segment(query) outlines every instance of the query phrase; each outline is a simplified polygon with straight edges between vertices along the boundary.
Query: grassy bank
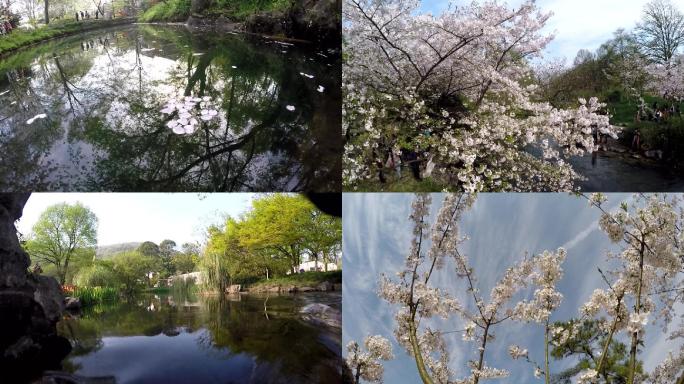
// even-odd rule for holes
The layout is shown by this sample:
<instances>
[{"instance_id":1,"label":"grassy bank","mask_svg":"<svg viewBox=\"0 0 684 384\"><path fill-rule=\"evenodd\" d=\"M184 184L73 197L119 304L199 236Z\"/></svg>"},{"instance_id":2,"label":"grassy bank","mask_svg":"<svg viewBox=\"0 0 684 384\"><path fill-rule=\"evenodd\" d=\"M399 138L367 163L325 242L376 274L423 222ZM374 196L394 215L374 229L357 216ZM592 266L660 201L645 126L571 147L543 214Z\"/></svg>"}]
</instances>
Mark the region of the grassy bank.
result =
<instances>
[{"instance_id":1,"label":"grassy bank","mask_svg":"<svg viewBox=\"0 0 684 384\"><path fill-rule=\"evenodd\" d=\"M191 3L190 0L170 0L165 2L160 2L154 5L143 13L138 19L141 22L182 22L186 21L190 14Z\"/></svg>"},{"instance_id":2,"label":"grassy bank","mask_svg":"<svg viewBox=\"0 0 684 384\"><path fill-rule=\"evenodd\" d=\"M268 279L261 280L250 285L249 288L251 289L270 286L283 286L306 287L314 287L324 282L328 282L332 284L340 284L342 281L342 271L319 272L307 272Z\"/></svg>"},{"instance_id":3,"label":"grassy bank","mask_svg":"<svg viewBox=\"0 0 684 384\"><path fill-rule=\"evenodd\" d=\"M123 19L103 20L90 20L82 21L69 20L56 22L36 29L30 30L17 29L7 36L0 37L0 55L2 55L20 48L32 45L46 40L80 33L86 31L134 22L135 18L127 18Z\"/></svg>"},{"instance_id":4,"label":"grassy bank","mask_svg":"<svg viewBox=\"0 0 684 384\"><path fill-rule=\"evenodd\" d=\"M294 2L289 0L216 0L203 12L205 16L216 17L224 17L230 20L238 22L246 21L252 15L263 13L285 13L293 6ZM191 13L191 0L169 0L165 2L159 2L144 12L139 18L139 22L177 22L186 21Z\"/></svg>"},{"instance_id":5,"label":"grassy bank","mask_svg":"<svg viewBox=\"0 0 684 384\"><path fill-rule=\"evenodd\" d=\"M73 296L79 299L82 306L89 306L105 302L111 302L117 300L119 297L118 291L114 288L108 287L78 287L73 291Z\"/></svg>"}]
</instances>

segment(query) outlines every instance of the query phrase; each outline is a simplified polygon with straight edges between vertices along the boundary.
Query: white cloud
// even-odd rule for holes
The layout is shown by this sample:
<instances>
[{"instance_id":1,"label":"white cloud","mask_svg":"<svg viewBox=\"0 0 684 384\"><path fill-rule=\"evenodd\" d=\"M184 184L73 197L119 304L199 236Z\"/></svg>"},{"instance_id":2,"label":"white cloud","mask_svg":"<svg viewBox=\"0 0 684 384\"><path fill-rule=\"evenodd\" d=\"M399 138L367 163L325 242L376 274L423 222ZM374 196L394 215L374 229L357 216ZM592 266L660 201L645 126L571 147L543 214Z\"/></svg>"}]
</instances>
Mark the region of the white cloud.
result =
<instances>
[{"instance_id":1,"label":"white cloud","mask_svg":"<svg viewBox=\"0 0 684 384\"><path fill-rule=\"evenodd\" d=\"M554 14L547 23L544 29L545 34L555 32L555 39L548 45L545 54L550 57L565 57L571 62L579 49L595 50L603 43L611 38L614 31L620 28L630 30L634 28L641 17L641 13L644 6L648 1L640 0L539 0L536 5L544 11L552 11ZM425 0L422 7L423 11L429 11L435 14L448 7L449 2L444 0ZM516 9L525 0L513 0L507 2L508 6ZM674 4L684 11L684 0L672 0ZM456 5L463 5L469 3L469 0L455 0Z\"/></svg>"}]
</instances>

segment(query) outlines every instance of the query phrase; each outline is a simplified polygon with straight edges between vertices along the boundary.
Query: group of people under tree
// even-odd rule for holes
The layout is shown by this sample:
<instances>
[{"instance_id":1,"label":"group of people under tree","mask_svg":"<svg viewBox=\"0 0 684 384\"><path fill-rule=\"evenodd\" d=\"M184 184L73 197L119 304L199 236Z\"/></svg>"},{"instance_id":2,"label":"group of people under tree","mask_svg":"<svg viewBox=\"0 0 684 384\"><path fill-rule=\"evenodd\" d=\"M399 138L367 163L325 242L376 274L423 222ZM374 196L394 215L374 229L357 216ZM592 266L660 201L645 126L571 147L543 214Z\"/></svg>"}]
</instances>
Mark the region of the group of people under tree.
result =
<instances>
[{"instance_id":1,"label":"group of people under tree","mask_svg":"<svg viewBox=\"0 0 684 384\"><path fill-rule=\"evenodd\" d=\"M84 11L77 11L75 14L77 21L81 21L92 18L90 14L86 9L85 13ZM95 19L99 19L101 15L102 16L99 10L96 10L94 16ZM79 17L80 14L80 19Z\"/></svg>"},{"instance_id":2,"label":"group of people under tree","mask_svg":"<svg viewBox=\"0 0 684 384\"><path fill-rule=\"evenodd\" d=\"M645 121L666 122L670 117L677 116L681 116L681 111L678 103L668 103L660 104L657 102L653 102L650 109L643 101L638 107L636 116L635 118L636 122Z\"/></svg>"}]
</instances>

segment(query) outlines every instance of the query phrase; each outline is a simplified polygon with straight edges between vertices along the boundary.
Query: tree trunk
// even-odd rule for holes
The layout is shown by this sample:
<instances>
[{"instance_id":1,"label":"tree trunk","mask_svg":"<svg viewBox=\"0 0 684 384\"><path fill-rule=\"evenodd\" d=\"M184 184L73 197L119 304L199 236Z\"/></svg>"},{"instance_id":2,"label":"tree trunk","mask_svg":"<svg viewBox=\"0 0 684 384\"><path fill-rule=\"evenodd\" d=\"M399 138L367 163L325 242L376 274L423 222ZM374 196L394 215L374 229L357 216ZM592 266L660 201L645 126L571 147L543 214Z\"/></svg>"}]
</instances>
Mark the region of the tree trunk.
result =
<instances>
[{"instance_id":1,"label":"tree trunk","mask_svg":"<svg viewBox=\"0 0 684 384\"><path fill-rule=\"evenodd\" d=\"M46 25L49 24L49 0L44 0L44 13L45 23Z\"/></svg>"}]
</instances>

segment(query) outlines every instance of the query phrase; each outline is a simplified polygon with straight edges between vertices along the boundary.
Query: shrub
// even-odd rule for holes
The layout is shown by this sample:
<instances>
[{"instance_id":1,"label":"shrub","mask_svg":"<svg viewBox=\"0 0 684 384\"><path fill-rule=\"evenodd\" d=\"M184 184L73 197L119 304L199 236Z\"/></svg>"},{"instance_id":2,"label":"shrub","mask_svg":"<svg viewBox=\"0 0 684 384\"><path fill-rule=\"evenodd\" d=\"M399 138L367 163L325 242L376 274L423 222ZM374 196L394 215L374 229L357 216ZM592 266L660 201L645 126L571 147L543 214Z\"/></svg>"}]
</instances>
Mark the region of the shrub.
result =
<instances>
[{"instance_id":1,"label":"shrub","mask_svg":"<svg viewBox=\"0 0 684 384\"><path fill-rule=\"evenodd\" d=\"M164 21L184 21L189 17L191 4L189 0L167 0L169 1L157 3L147 10L139 17L139 21L143 22Z\"/></svg>"},{"instance_id":2,"label":"shrub","mask_svg":"<svg viewBox=\"0 0 684 384\"><path fill-rule=\"evenodd\" d=\"M110 287L101 287L97 286L95 287L78 287L74 290L73 295L74 297L78 298L83 306L90 306L98 303L109 302L118 299L118 293L117 289Z\"/></svg>"}]
</instances>

